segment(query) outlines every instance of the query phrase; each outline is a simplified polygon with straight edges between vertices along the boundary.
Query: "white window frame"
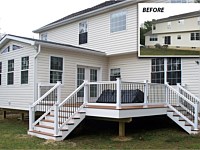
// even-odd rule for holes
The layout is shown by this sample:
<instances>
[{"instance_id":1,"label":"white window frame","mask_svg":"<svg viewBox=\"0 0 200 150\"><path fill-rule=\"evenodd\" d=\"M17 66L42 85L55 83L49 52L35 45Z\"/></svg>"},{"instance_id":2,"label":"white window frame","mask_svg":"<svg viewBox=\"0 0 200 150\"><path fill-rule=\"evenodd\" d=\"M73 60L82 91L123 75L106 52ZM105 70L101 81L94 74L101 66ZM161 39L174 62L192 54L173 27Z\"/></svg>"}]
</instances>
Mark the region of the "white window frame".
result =
<instances>
[{"instance_id":1,"label":"white window frame","mask_svg":"<svg viewBox=\"0 0 200 150\"><path fill-rule=\"evenodd\" d=\"M168 22L167 25L167 29L171 29L171 22Z\"/></svg>"},{"instance_id":2,"label":"white window frame","mask_svg":"<svg viewBox=\"0 0 200 150\"><path fill-rule=\"evenodd\" d=\"M113 78L117 78L117 77L121 78L121 68L111 68L110 71L110 81L114 81L115 80L111 80L111 76ZM116 72L119 72L119 75L116 75ZM113 74L113 72L114 72L114 73Z\"/></svg>"},{"instance_id":3,"label":"white window frame","mask_svg":"<svg viewBox=\"0 0 200 150\"><path fill-rule=\"evenodd\" d=\"M2 70L3 66L2 68L2 62L0 62L0 87L2 84Z\"/></svg>"},{"instance_id":4,"label":"white window frame","mask_svg":"<svg viewBox=\"0 0 200 150\"><path fill-rule=\"evenodd\" d=\"M53 55L55 56L50 56L49 61L49 82L50 84L54 84L56 83L51 83L51 71L55 72L59 72L63 74L62 75L61 79L62 81L61 80L62 84L64 83L63 78L64 80L63 76L64 72L64 58L60 56L57 56ZM57 70L51 69L51 58L53 57L62 58L63 61L62 64L63 62L62 66L62 70Z\"/></svg>"},{"instance_id":5,"label":"white window frame","mask_svg":"<svg viewBox=\"0 0 200 150\"><path fill-rule=\"evenodd\" d=\"M150 35L149 41L158 41L158 39L157 35Z\"/></svg>"},{"instance_id":6,"label":"white window frame","mask_svg":"<svg viewBox=\"0 0 200 150\"><path fill-rule=\"evenodd\" d=\"M11 60L8 60L7 68L8 66L7 71L7 85L14 85L14 69L15 71L14 67L15 61L14 59L9 59ZM8 84L8 75L12 73L13 75L13 83L12 84ZM13 68L12 66L13 70L9 71L9 61L12 61L13 60Z\"/></svg>"},{"instance_id":7,"label":"white window frame","mask_svg":"<svg viewBox=\"0 0 200 150\"><path fill-rule=\"evenodd\" d=\"M190 35L191 42L192 41L200 41L200 32L192 32ZM192 34L194 34L194 39L192 39ZM198 38L197 39L197 34L199 34Z\"/></svg>"},{"instance_id":8,"label":"white window frame","mask_svg":"<svg viewBox=\"0 0 200 150\"><path fill-rule=\"evenodd\" d=\"M46 33L42 33L40 36L40 40L42 40L47 41L48 39L48 34Z\"/></svg>"},{"instance_id":9,"label":"white window frame","mask_svg":"<svg viewBox=\"0 0 200 150\"><path fill-rule=\"evenodd\" d=\"M1 54L7 53L10 52L10 46L8 46L2 50Z\"/></svg>"},{"instance_id":10,"label":"white window frame","mask_svg":"<svg viewBox=\"0 0 200 150\"><path fill-rule=\"evenodd\" d=\"M110 15L110 33L113 33L127 30L127 11L123 10L120 11L116 12L115 12L111 14ZM124 19L125 16L125 21ZM124 20L119 20L122 19Z\"/></svg>"},{"instance_id":11,"label":"white window frame","mask_svg":"<svg viewBox=\"0 0 200 150\"><path fill-rule=\"evenodd\" d=\"M29 63L30 61L29 56L24 56L26 57L22 57L21 60L21 83L22 85L30 83L29 82L29 66L30 66ZM22 83L22 72L28 72L28 82L26 83ZM24 62L23 59L24 58L28 58L28 65L26 64L26 66L28 66L27 68L24 68L22 67ZM26 62L27 64L27 60L25 60L25 64Z\"/></svg>"}]
</instances>

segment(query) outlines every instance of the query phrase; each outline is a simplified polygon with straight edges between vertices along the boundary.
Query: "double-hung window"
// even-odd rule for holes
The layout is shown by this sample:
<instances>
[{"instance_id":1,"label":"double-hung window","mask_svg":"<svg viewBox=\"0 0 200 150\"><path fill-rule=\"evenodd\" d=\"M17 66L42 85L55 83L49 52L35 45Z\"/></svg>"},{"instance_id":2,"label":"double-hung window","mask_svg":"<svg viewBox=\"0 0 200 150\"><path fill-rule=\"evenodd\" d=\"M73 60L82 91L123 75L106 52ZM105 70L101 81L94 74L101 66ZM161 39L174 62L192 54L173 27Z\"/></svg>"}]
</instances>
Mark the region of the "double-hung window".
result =
<instances>
[{"instance_id":1,"label":"double-hung window","mask_svg":"<svg viewBox=\"0 0 200 150\"><path fill-rule=\"evenodd\" d=\"M152 59L152 66L151 81L153 83L164 83L164 58L154 58L156 59Z\"/></svg>"},{"instance_id":2,"label":"double-hung window","mask_svg":"<svg viewBox=\"0 0 200 150\"><path fill-rule=\"evenodd\" d=\"M0 62L0 85L2 85L2 62Z\"/></svg>"},{"instance_id":3,"label":"double-hung window","mask_svg":"<svg viewBox=\"0 0 200 150\"><path fill-rule=\"evenodd\" d=\"M149 40L152 41L158 41L157 35L151 35Z\"/></svg>"},{"instance_id":4,"label":"double-hung window","mask_svg":"<svg viewBox=\"0 0 200 150\"><path fill-rule=\"evenodd\" d=\"M84 44L88 42L88 33L87 29L88 31L87 26L87 21L83 21L79 23L79 45L82 44Z\"/></svg>"},{"instance_id":5,"label":"double-hung window","mask_svg":"<svg viewBox=\"0 0 200 150\"><path fill-rule=\"evenodd\" d=\"M29 63L29 57L28 56L26 57L22 57L21 62L21 84L28 84L28 77Z\"/></svg>"},{"instance_id":6,"label":"double-hung window","mask_svg":"<svg viewBox=\"0 0 200 150\"><path fill-rule=\"evenodd\" d=\"M115 13L111 14L110 19L110 31L111 33L121 31L126 30L126 11L122 11Z\"/></svg>"},{"instance_id":7,"label":"double-hung window","mask_svg":"<svg viewBox=\"0 0 200 150\"><path fill-rule=\"evenodd\" d=\"M115 69L111 69L110 72L110 81L116 81L117 78L121 78L120 68L113 68Z\"/></svg>"},{"instance_id":8,"label":"double-hung window","mask_svg":"<svg viewBox=\"0 0 200 150\"><path fill-rule=\"evenodd\" d=\"M181 83L181 59L179 58L167 58L167 82L171 85L176 85L177 83Z\"/></svg>"},{"instance_id":9,"label":"double-hung window","mask_svg":"<svg viewBox=\"0 0 200 150\"><path fill-rule=\"evenodd\" d=\"M7 85L13 85L14 83L14 59L10 60L8 60L8 67L7 80Z\"/></svg>"},{"instance_id":10,"label":"double-hung window","mask_svg":"<svg viewBox=\"0 0 200 150\"><path fill-rule=\"evenodd\" d=\"M55 82L60 81L62 82L63 66L63 58L61 57L57 57L51 56L50 65L50 83L57 83Z\"/></svg>"},{"instance_id":11,"label":"double-hung window","mask_svg":"<svg viewBox=\"0 0 200 150\"><path fill-rule=\"evenodd\" d=\"M195 32L197 33L191 33L191 40L200 40L200 32Z\"/></svg>"},{"instance_id":12,"label":"double-hung window","mask_svg":"<svg viewBox=\"0 0 200 150\"><path fill-rule=\"evenodd\" d=\"M151 82L154 83L165 83L166 80L170 85L176 85L177 83L181 83L181 58L154 58L153 60L152 58L151 65L152 69L151 74Z\"/></svg>"}]
</instances>

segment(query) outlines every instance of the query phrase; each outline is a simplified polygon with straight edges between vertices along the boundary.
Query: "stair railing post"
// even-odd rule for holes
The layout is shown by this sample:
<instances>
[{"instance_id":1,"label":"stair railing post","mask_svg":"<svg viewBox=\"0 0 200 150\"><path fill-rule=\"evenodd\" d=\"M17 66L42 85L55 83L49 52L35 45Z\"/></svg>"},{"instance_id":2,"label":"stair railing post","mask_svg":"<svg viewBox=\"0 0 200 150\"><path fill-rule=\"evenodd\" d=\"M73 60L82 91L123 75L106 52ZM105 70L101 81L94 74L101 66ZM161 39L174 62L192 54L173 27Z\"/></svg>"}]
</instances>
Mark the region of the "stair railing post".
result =
<instances>
[{"instance_id":1,"label":"stair railing post","mask_svg":"<svg viewBox=\"0 0 200 150\"><path fill-rule=\"evenodd\" d=\"M169 104L169 98L168 100L169 96L168 93L169 95L168 89L168 85L169 85L167 81L165 84L165 100L166 104Z\"/></svg>"},{"instance_id":2,"label":"stair railing post","mask_svg":"<svg viewBox=\"0 0 200 150\"><path fill-rule=\"evenodd\" d=\"M61 81L57 81L57 84L60 84L57 88L57 102L59 105L61 101Z\"/></svg>"},{"instance_id":3,"label":"stair railing post","mask_svg":"<svg viewBox=\"0 0 200 150\"><path fill-rule=\"evenodd\" d=\"M195 106L195 111L194 118L195 116L194 121L194 126L195 124L194 129L194 130L198 130L198 103L195 103L194 108Z\"/></svg>"},{"instance_id":4,"label":"stair railing post","mask_svg":"<svg viewBox=\"0 0 200 150\"><path fill-rule=\"evenodd\" d=\"M121 109L121 79L119 78L117 78L117 83L116 81L117 85L117 98L116 109Z\"/></svg>"},{"instance_id":5,"label":"stair railing post","mask_svg":"<svg viewBox=\"0 0 200 150\"><path fill-rule=\"evenodd\" d=\"M181 83L177 83L177 89L178 93L182 94L181 93L180 89L181 91L180 87L179 89L180 84ZM178 106L180 102L180 98L177 94L177 103L176 101L177 105Z\"/></svg>"},{"instance_id":6,"label":"stair railing post","mask_svg":"<svg viewBox=\"0 0 200 150\"><path fill-rule=\"evenodd\" d=\"M57 102L54 106L54 136L58 136L58 108L59 104Z\"/></svg>"},{"instance_id":7,"label":"stair railing post","mask_svg":"<svg viewBox=\"0 0 200 150\"><path fill-rule=\"evenodd\" d=\"M147 103L148 100L148 80L145 80L144 83L145 83L144 86L144 107L148 107L147 106L148 101Z\"/></svg>"},{"instance_id":8,"label":"stair railing post","mask_svg":"<svg viewBox=\"0 0 200 150\"><path fill-rule=\"evenodd\" d=\"M88 81L86 80L84 80L85 85L84 86L84 103L85 105L88 104L89 96L89 88Z\"/></svg>"},{"instance_id":9,"label":"stair railing post","mask_svg":"<svg viewBox=\"0 0 200 150\"><path fill-rule=\"evenodd\" d=\"M33 130L33 126L35 115L34 109L30 104L29 109L29 131L32 131Z\"/></svg>"}]
</instances>

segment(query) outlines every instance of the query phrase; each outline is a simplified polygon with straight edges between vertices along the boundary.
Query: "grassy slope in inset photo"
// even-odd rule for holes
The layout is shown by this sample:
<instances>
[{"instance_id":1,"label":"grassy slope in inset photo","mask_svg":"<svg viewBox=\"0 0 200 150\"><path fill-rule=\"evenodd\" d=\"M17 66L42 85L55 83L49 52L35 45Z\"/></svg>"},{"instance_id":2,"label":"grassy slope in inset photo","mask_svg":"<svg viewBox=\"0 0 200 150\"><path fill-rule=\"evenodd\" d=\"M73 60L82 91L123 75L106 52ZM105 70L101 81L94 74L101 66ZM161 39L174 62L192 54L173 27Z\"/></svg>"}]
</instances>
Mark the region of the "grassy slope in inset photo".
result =
<instances>
[{"instance_id":1,"label":"grassy slope in inset photo","mask_svg":"<svg viewBox=\"0 0 200 150\"><path fill-rule=\"evenodd\" d=\"M168 49L164 48L160 49L156 48L140 48L140 57L145 56L174 56L172 55L179 56L186 56L184 57L191 56L198 56L200 55L200 51L183 50L170 49L166 48Z\"/></svg>"},{"instance_id":2,"label":"grassy slope in inset photo","mask_svg":"<svg viewBox=\"0 0 200 150\"><path fill-rule=\"evenodd\" d=\"M188 149L200 149L200 135L190 135L188 134L166 116L157 116L153 117L149 117L133 118L132 123L126 124L126 138L118 138L118 122L112 122L96 120L86 119L71 133L69 137L63 141L57 142L50 140L46 140L31 136L27 135L28 125L28 121L24 121L18 120L14 118L10 119L0 120L0 149Z\"/></svg>"}]
</instances>

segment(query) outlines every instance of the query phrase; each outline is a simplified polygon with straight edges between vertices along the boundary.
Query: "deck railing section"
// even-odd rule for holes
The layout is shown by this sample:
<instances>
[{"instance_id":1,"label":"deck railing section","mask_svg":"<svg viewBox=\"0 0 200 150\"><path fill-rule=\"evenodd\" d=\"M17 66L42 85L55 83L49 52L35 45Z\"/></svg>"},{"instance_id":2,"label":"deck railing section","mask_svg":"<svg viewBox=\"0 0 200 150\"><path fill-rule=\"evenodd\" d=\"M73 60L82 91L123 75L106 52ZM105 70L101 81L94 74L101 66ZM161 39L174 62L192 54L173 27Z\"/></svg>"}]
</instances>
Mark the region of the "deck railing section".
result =
<instances>
[{"instance_id":1,"label":"deck railing section","mask_svg":"<svg viewBox=\"0 0 200 150\"><path fill-rule=\"evenodd\" d=\"M63 129L67 123L69 123L70 120L73 119L80 109L81 110L84 106L84 100L79 93L80 91L84 90L84 86L86 85L86 81L85 81L73 92L63 101L59 104L55 104L54 109L54 134L57 135L58 135L59 131Z\"/></svg>"},{"instance_id":2,"label":"deck railing section","mask_svg":"<svg viewBox=\"0 0 200 150\"><path fill-rule=\"evenodd\" d=\"M179 84L177 84L178 92L185 96L187 99L194 103L200 103L200 99L190 92L184 88Z\"/></svg>"},{"instance_id":3,"label":"deck railing section","mask_svg":"<svg viewBox=\"0 0 200 150\"><path fill-rule=\"evenodd\" d=\"M177 114L183 118L185 120L191 125L194 127L194 130L198 130L198 103L195 103L189 100L188 98L181 94L175 89L167 84L166 85L166 94L167 98L166 100L169 107L170 108Z\"/></svg>"},{"instance_id":4,"label":"deck railing section","mask_svg":"<svg viewBox=\"0 0 200 150\"><path fill-rule=\"evenodd\" d=\"M53 108L52 106L57 103L60 103L61 99L61 83L59 80L56 84L45 93L36 101L29 107L29 129L32 130L33 130L33 126L35 125L47 115ZM35 120L35 113L37 112L44 112L44 113L39 119ZM41 88L41 85L40 86Z\"/></svg>"}]
</instances>

